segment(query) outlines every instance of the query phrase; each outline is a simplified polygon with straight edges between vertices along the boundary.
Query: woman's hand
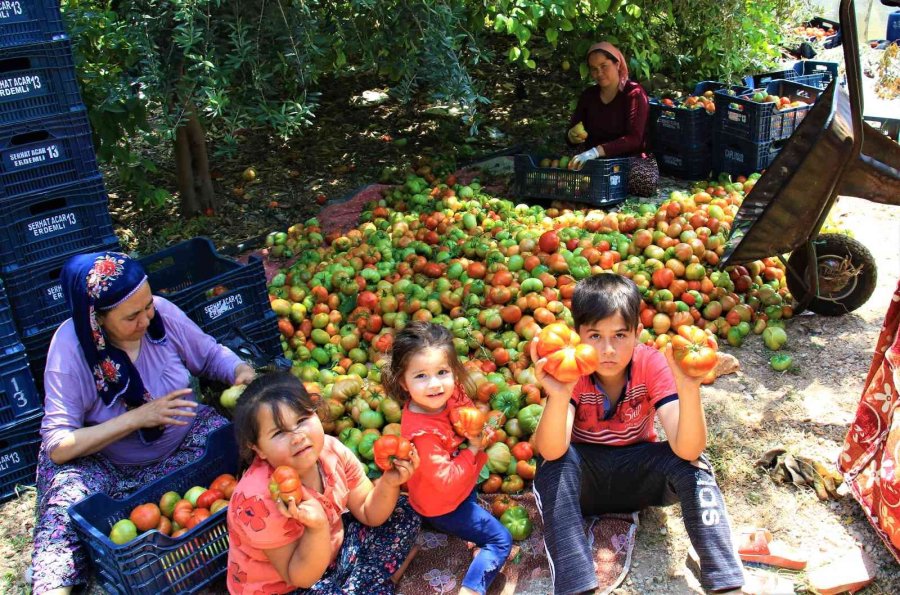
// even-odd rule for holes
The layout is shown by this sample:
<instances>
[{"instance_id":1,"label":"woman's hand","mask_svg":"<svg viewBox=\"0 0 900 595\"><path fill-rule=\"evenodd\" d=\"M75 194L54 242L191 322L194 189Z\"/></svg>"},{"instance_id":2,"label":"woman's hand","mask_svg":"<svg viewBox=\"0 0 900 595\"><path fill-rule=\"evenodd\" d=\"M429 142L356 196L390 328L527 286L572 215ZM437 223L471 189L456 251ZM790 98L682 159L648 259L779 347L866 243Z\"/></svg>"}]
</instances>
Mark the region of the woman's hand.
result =
<instances>
[{"instance_id":1,"label":"woman's hand","mask_svg":"<svg viewBox=\"0 0 900 595\"><path fill-rule=\"evenodd\" d=\"M580 122L568 130L567 135L569 142L574 145L580 144L586 141L588 137L588 135L582 123Z\"/></svg>"},{"instance_id":2,"label":"woman's hand","mask_svg":"<svg viewBox=\"0 0 900 595\"><path fill-rule=\"evenodd\" d=\"M389 486L398 488L409 480L420 463L420 460L414 445L412 446L409 460L404 460L395 458L393 462L393 467L384 473L379 481L384 482Z\"/></svg>"},{"instance_id":3,"label":"woman's hand","mask_svg":"<svg viewBox=\"0 0 900 595\"><path fill-rule=\"evenodd\" d=\"M233 385L246 385L253 381L256 377L256 372L252 367L245 363L242 363L235 367L235 377Z\"/></svg>"},{"instance_id":4,"label":"woman's hand","mask_svg":"<svg viewBox=\"0 0 900 595\"><path fill-rule=\"evenodd\" d=\"M581 169L588 160L595 159L601 156L601 150L596 147L592 147L592 148L573 157L570 163L572 168L577 171Z\"/></svg>"},{"instance_id":5,"label":"woman's hand","mask_svg":"<svg viewBox=\"0 0 900 595\"><path fill-rule=\"evenodd\" d=\"M137 428L154 428L167 425L184 426L192 422L180 418L197 416L193 410L199 405L194 401L179 398L192 393L192 389L187 388L173 391L166 395L152 400L130 411L126 415L132 416Z\"/></svg>"},{"instance_id":6,"label":"woman's hand","mask_svg":"<svg viewBox=\"0 0 900 595\"><path fill-rule=\"evenodd\" d=\"M292 518L309 529L314 531L328 528L328 523L327 516L320 502L315 497L306 497L303 501L298 504L292 497L287 505L279 498L276 505L280 513L289 518Z\"/></svg>"},{"instance_id":7,"label":"woman's hand","mask_svg":"<svg viewBox=\"0 0 900 595\"><path fill-rule=\"evenodd\" d=\"M562 383L544 370L547 358L539 358L537 351L537 337L535 337L530 344L530 351L531 359L534 363L534 369L536 381L549 398L564 399L567 403L571 398L577 380L570 383Z\"/></svg>"}]
</instances>

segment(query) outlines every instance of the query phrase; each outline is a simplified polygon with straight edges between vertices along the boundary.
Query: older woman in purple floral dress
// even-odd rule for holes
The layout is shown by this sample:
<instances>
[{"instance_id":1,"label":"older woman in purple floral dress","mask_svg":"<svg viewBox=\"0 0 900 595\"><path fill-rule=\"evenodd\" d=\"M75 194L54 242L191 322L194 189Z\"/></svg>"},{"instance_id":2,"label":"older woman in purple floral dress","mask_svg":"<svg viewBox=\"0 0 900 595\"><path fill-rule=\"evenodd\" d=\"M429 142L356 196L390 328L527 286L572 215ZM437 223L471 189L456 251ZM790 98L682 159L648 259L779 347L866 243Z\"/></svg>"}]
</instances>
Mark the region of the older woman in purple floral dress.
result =
<instances>
[{"instance_id":1,"label":"older woman in purple floral dress","mask_svg":"<svg viewBox=\"0 0 900 595\"><path fill-rule=\"evenodd\" d=\"M70 593L74 586L87 583L88 560L69 519L68 508L87 496L103 492L117 499L197 459L203 453L208 433L228 422L207 406L198 404L189 386L191 374L230 383L247 383L254 378L254 370L200 329L181 310L163 298L152 295L145 272L138 262L121 253L104 252L74 256L64 267L61 278L72 316L59 327L50 344L45 373L45 415L41 426L42 443L37 472L38 518L34 533L32 571L34 595Z\"/></svg>"}]
</instances>

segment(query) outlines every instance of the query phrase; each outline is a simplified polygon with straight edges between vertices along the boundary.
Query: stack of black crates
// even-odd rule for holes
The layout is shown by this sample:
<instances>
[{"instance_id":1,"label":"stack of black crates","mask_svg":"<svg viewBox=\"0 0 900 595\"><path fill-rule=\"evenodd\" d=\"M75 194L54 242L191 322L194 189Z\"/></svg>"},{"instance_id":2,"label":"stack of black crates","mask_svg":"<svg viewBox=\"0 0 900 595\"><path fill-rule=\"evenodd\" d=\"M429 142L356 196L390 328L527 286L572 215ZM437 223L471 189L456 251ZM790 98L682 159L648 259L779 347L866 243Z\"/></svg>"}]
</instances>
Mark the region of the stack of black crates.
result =
<instances>
[{"instance_id":1,"label":"stack of black crates","mask_svg":"<svg viewBox=\"0 0 900 595\"><path fill-rule=\"evenodd\" d=\"M57 0L0 3L0 273L4 288L0 293L0 502L15 495L17 486L34 484L42 406L40 394L48 345L56 328L69 316L59 278L64 261L74 254L119 247L109 216L107 195L96 163L88 117L78 89L70 42L62 23Z\"/></svg>"},{"instance_id":2,"label":"stack of black crates","mask_svg":"<svg viewBox=\"0 0 900 595\"><path fill-rule=\"evenodd\" d=\"M811 109L821 90L819 86L826 78L826 72L812 72L799 76L795 68L785 70L755 76L747 79L754 89L739 96L729 95L720 90L715 92L716 115L713 136L713 167L715 171L738 175L746 175L768 168L780 151L785 142L793 133ZM786 105L777 110L775 103L753 101L752 94L757 92L789 100L792 107ZM828 75L829 82L832 76L829 70Z\"/></svg>"},{"instance_id":3,"label":"stack of black crates","mask_svg":"<svg viewBox=\"0 0 900 595\"><path fill-rule=\"evenodd\" d=\"M675 100L669 105L659 98L651 98L649 108L649 119L650 133L653 150L661 173L683 179L694 180L706 179L710 173L712 164L711 157L715 115L702 107L691 109L686 108L683 100ZM707 93L719 91L738 94L748 91L745 87L729 85L721 82L704 81L697 84L693 92L693 96L702 96Z\"/></svg>"}]
</instances>

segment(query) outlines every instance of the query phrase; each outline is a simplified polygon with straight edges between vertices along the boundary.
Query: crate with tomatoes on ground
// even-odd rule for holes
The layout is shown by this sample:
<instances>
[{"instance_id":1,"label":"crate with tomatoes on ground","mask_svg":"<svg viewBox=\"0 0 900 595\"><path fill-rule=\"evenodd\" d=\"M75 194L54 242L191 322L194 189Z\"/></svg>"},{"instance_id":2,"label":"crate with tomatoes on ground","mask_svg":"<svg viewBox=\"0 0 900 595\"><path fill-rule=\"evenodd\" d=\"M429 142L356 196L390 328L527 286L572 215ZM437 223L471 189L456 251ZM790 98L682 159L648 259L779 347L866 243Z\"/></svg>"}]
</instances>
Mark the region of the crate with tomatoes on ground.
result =
<instances>
[{"instance_id":1,"label":"crate with tomatoes on ground","mask_svg":"<svg viewBox=\"0 0 900 595\"><path fill-rule=\"evenodd\" d=\"M196 461L140 489L127 498L118 500L103 494L92 495L71 507L70 512L77 533L87 549L96 572L98 586L110 593L137 595L194 593L223 576L226 568L229 545L226 517L228 501L236 483L238 452L232 423L211 432L205 453Z\"/></svg>"}]
</instances>

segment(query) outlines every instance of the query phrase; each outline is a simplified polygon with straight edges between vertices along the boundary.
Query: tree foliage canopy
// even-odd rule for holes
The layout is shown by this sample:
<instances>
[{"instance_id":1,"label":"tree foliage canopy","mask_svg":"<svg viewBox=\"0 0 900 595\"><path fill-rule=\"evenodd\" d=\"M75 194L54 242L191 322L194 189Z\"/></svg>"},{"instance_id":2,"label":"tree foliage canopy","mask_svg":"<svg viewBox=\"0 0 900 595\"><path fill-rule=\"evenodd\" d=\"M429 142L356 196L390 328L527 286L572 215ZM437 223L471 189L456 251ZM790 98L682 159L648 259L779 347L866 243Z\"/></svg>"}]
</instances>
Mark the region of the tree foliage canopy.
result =
<instances>
[{"instance_id":1,"label":"tree foliage canopy","mask_svg":"<svg viewBox=\"0 0 900 595\"><path fill-rule=\"evenodd\" d=\"M660 73L685 88L700 80L723 80L766 68L778 58L783 27L793 24L804 0L483 0L62 0L62 7L75 48L84 99L89 106L101 158L119 167L120 177L145 202L163 201L167 194L151 187L144 176L155 167L132 148L135 143L169 142L189 111L200 115L219 152L236 152L240 130L263 127L286 140L313 125L323 77L355 72L375 73L389 83L394 95L404 101L424 92L434 99L459 104L473 129L478 123L478 108L489 101L470 71L479 61L505 59L515 68L535 69L543 59L557 63L566 58L579 65L585 78L584 50L593 42L604 38L618 45L629 60L633 77L644 83ZM500 36L509 42L504 56L491 55L488 36Z\"/></svg>"}]
</instances>

